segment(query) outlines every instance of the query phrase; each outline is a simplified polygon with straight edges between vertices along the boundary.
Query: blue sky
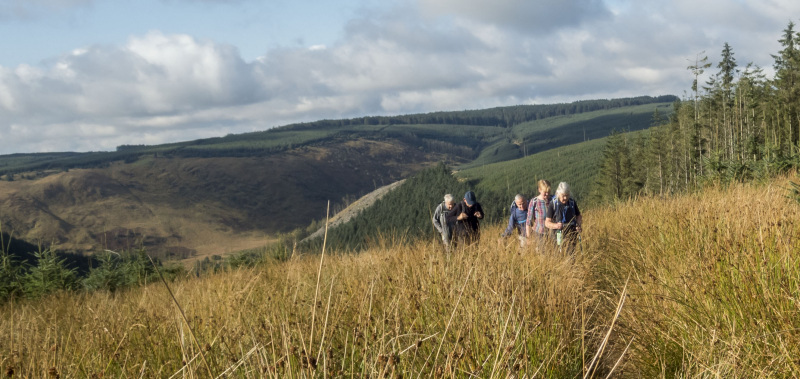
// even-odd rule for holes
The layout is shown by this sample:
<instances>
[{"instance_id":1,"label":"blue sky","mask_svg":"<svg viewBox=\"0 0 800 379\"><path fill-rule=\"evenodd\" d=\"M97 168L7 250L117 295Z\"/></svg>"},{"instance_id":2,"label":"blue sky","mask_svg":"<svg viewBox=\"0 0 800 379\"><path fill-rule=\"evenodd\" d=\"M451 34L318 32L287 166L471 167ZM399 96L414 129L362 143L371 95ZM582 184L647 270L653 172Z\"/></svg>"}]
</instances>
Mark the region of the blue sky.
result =
<instances>
[{"instance_id":1,"label":"blue sky","mask_svg":"<svg viewBox=\"0 0 800 379\"><path fill-rule=\"evenodd\" d=\"M1 0L0 7L0 31L3 35L25 37L6 39L0 55L0 65L8 67L24 64L36 64L75 48L92 45L122 45L130 37L156 30L166 34L188 34L200 39L208 39L236 45L245 60L251 60L263 55L270 49L281 47L297 47L332 43L341 36L342 25L371 6L374 2L349 0L335 2L318 0L225 1L201 0L111 0L105 1L71 0Z\"/></svg>"},{"instance_id":2,"label":"blue sky","mask_svg":"<svg viewBox=\"0 0 800 379\"><path fill-rule=\"evenodd\" d=\"M793 15L800 15L800 2L779 0L639 1L617 0L348 0L335 2L316 0L0 0L0 142L0 154L24 152L112 150L120 144L156 144L261 130L289 123L323 119L482 108L506 105L554 103L588 99L670 94L683 96L691 84L688 61L703 51L715 65L724 42L730 43L740 68L751 62L770 72L780 35Z\"/></svg>"}]
</instances>

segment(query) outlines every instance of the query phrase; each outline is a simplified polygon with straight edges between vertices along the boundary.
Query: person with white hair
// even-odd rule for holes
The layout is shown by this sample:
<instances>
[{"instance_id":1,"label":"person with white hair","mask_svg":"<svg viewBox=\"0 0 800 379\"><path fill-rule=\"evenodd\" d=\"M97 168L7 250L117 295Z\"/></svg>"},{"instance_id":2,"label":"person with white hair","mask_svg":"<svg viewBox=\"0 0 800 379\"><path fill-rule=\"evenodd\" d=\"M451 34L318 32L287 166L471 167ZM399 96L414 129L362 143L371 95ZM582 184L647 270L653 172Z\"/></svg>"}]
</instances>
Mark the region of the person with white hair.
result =
<instances>
[{"instance_id":1,"label":"person with white hair","mask_svg":"<svg viewBox=\"0 0 800 379\"><path fill-rule=\"evenodd\" d=\"M448 222L447 219L447 213L454 207L455 203L453 196L447 193L444 197L444 201L438 205L433 214L432 222L434 227L441 236L442 238L442 242L446 251L450 250L453 229L454 223Z\"/></svg>"},{"instance_id":2,"label":"person with white hair","mask_svg":"<svg viewBox=\"0 0 800 379\"><path fill-rule=\"evenodd\" d=\"M572 254L579 238L579 234L582 230L582 215L575 201L571 196L570 186L565 182L561 182L558 186L554 197L548 204L546 215L545 226L550 229L555 231L556 235L556 243L560 247L568 254Z\"/></svg>"}]
</instances>

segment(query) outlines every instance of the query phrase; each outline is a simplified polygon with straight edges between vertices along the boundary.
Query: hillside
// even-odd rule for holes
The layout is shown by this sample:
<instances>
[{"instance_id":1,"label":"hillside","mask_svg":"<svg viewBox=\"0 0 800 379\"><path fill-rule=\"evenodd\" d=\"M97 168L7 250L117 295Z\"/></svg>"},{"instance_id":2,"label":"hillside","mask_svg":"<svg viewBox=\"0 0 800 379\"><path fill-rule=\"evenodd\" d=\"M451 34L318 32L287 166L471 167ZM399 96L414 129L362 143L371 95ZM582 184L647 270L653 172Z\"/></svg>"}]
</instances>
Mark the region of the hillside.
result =
<instances>
[{"instance_id":1,"label":"hillside","mask_svg":"<svg viewBox=\"0 0 800 379\"><path fill-rule=\"evenodd\" d=\"M130 164L115 164L105 168L75 169L35 179L0 182L0 216L5 230L14 230L16 236L25 240L47 244L54 243L57 249L85 252L100 248L114 250L144 247L155 256L181 258L225 253L264 245L274 233L306 225L315 219L324 218L327 200L339 200L346 194L359 194L400 179L434 162L449 159L442 155L424 152L401 143L355 140L337 144L299 148L268 157L234 158L146 158Z\"/></svg>"},{"instance_id":2,"label":"hillside","mask_svg":"<svg viewBox=\"0 0 800 379\"><path fill-rule=\"evenodd\" d=\"M326 202L339 206L346 199L356 198L442 161L453 167L479 166L492 162L515 159L540 150L607 135L612 130L647 128L653 112L669 113L673 97L582 101L569 104L506 107L483 110L343 120L326 120L271 129L267 131L155 146L120 146L116 152L80 153L17 154L0 158L0 223L18 237L35 243L54 244L56 249L85 253L105 249L115 250L142 247L162 258L198 258L261 246L281 233L304 227L325 217Z\"/></svg>"},{"instance_id":3,"label":"hillside","mask_svg":"<svg viewBox=\"0 0 800 379\"><path fill-rule=\"evenodd\" d=\"M421 171L369 208L359 208L359 213L344 223L332 223L329 228L328 244L332 249L361 250L375 245L380 239L405 242L414 241L420 238L435 239L435 232L431 224L431 215L445 193L452 193L458 200L468 190L474 190L486 214L483 224L504 223L508 216L508 208L517 192L529 197L538 194L535 190L537 180L544 177L556 186L561 180L570 183L575 196L584 210L587 206L588 194L594 187L594 175L599 167L605 142L604 138L557 148L514 160L486 165L457 172L453 175L448 167L440 166ZM305 248L316 252L320 247L321 241L316 241ZM303 241L307 243L314 237L310 237ZM316 237L323 235L318 230Z\"/></svg>"},{"instance_id":4,"label":"hillside","mask_svg":"<svg viewBox=\"0 0 800 379\"><path fill-rule=\"evenodd\" d=\"M43 301L17 301L0 307L0 341L5 370L21 377L62 376L217 376L224 373L240 377L394 377L465 376L492 377L783 377L795 372L800 345L796 298L800 297L797 238L800 204L794 201L772 201L787 196L788 179L782 178L763 185L739 184L668 198L648 198L587 210L581 252L571 259L554 252L519 251L514 243L498 244L494 238L484 238L477 246L449 256L441 254L434 240L372 248L357 255L299 255L286 262L268 261L260 266L171 282L171 289L186 315L183 319L162 282L111 295L105 292L56 294ZM687 201L697 205L687 214ZM487 234L500 233L496 225Z\"/></svg>"}]
</instances>

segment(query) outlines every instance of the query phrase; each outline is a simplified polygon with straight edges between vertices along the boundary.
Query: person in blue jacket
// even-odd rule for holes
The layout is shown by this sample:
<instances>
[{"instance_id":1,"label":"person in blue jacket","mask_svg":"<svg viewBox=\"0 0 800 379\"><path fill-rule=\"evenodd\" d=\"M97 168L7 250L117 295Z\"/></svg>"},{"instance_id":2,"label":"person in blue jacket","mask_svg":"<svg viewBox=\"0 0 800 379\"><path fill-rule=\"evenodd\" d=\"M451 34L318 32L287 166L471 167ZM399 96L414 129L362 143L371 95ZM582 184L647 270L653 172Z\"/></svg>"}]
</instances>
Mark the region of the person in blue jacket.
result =
<instances>
[{"instance_id":1,"label":"person in blue jacket","mask_svg":"<svg viewBox=\"0 0 800 379\"><path fill-rule=\"evenodd\" d=\"M501 238L505 238L511 236L516 229L521 246L524 246L527 238L527 230L526 226L528 209L527 211L527 203L525 197L518 193L510 207L510 213L507 227L501 235Z\"/></svg>"}]
</instances>

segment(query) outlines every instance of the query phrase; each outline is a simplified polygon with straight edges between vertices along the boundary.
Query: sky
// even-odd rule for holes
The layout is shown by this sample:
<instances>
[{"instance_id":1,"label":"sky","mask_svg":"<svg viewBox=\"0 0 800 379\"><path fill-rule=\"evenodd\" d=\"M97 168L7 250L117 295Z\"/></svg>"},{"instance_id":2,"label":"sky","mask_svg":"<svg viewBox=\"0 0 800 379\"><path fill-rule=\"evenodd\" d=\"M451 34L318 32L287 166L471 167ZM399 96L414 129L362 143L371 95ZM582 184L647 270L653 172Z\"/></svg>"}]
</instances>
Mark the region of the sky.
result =
<instances>
[{"instance_id":1,"label":"sky","mask_svg":"<svg viewBox=\"0 0 800 379\"><path fill-rule=\"evenodd\" d=\"M669 94L687 98L693 77L687 67L705 55L713 65L703 77L716 73L722 46L729 43L740 68L752 63L772 74L773 55L781 49L778 40L790 21L800 22L800 2L792 0L357 0L0 0L0 150L0 154L71 151L110 151L123 144L158 144L256 131L297 122L379 115L392 115L516 105L561 103L581 100Z\"/></svg>"}]
</instances>

